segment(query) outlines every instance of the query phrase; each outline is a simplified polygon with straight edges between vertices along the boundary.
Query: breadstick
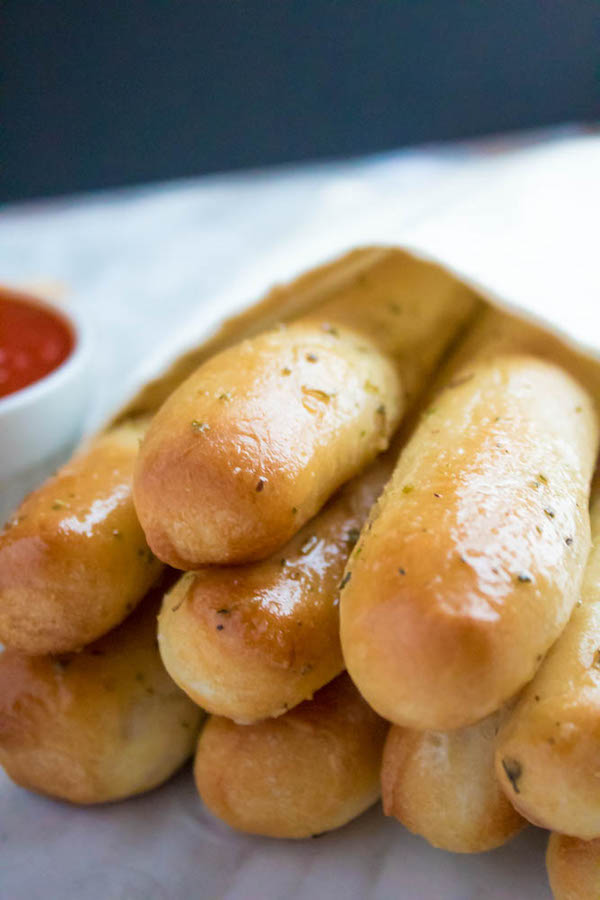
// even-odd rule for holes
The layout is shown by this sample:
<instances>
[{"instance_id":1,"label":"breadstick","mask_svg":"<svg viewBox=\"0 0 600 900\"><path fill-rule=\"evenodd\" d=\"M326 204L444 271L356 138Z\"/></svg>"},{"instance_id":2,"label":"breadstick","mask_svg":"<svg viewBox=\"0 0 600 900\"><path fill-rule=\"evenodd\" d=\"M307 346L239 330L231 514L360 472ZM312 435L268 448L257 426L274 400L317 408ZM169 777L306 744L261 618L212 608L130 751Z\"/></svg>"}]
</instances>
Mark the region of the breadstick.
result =
<instances>
[{"instance_id":1,"label":"breadstick","mask_svg":"<svg viewBox=\"0 0 600 900\"><path fill-rule=\"evenodd\" d=\"M73 651L96 639L123 620L157 579L163 567L150 551L136 516L131 496L132 469L144 423L121 426L97 438L89 447L78 454L53 477L27 497L0 535L0 641L25 653L40 654Z\"/></svg>"},{"instance_id":2,"label":"breadstick","mask_svg":"<svg viewBox=\"0 0 600 900\"><path fill-rule=\"evenodd\" d=\"M480 853L502 845L522 829L526 823L507 800L496 780L494 770L495 739L499 724L506 714L505 708L474 725L451 732L420 732L395 726L390 729L385 745L382 768L382 789L384 812L396 818L412 832L422 836L433 846L456 853Z\"/></svg>"},{"instance_id":3,"label":"breadstick","mask_svg":"<svg viewBox=\"0 0 600 900\"><path fill-rule=\"evenodd\" d=\"M600 895L600 840L588 841L553 833L550 837L546 857L547 871L554 900L597 900Z\"/></svg>"},{"instance_id":4,"label":"breadstick","mask_svg":"<svg viewBox=\"0 0 600 900\"><path fill-rule=\"evenodd\" d=\"M342 646L347 668L365 699L384 717L397 724L421 730L450 730L474 723L499 708L532 678L542 659L565 625L577 599L589 546L588 495L598 438L598 419L588 392L570 374L549 362L519 353L488 357L488 347L475 328L476 355L457 369L452 366L402 453L373 518L346 570L340 608Z\"/></svg>"},{"instance_id":5,"label":"breadstick","mask_svg":"<svg viewBox=\"0 0 600 900\"><path fill-rule=\"evenodd\" d=\"M122 625L75 655L32 657L7 649L0 656L0 762L15 783L37 792L81 804L93 804L117 800L152 789L170 777L192 752L202 713L170 679L160 661L155 638L156 613L162 592L157 589Z\"/></svg>"},{"instance_id":6,"label":"breadstick","mask_svg":"<svg viewBox=\"0 0 600 900\"><path fill-rule=\"evenodd\" d=\"M474 308L473 295L435 268L422 275L421 291L406 295L404 255L389 254L369 273L295 323L262 334L222 352L206 362L171 395L154 418L140 450L134 478L134 504L150 545L159 558L180 569L193 569L205 564L237 564L263 559L285 544L319 509L340 485L354 476L386 448L409 403L422 388L444 350Z\"/></svg>"},{"instance_id":7,"label":"breadstick","mask_svg":"<svg viewBox=\"0 0 600 900\"><path fill-rule=\"evenodd\" d=\"M347 676L343 674L319 691L312 700L303 703L281 717L246 726L237 725L225 718L210 717L200 736L195 763L195 779L201 798L210 811L234 828L251 833L283 838L304 838L340 827L364 811L376 801L380 793L379 776L382 748L388 726L364 702Z\"/></svg>"},{"instance_id":8,"label":"breadstick","mask_svg":"<svg viewBox=\"0 0 600 900\"><path fill-rule=\"evenodd\" d=\"M580 601L563 633L551 651L500 732L496 757L497 775L509 799L526 818L543 827L588 840L600 837L600 786L599 781L600 711L600 479L595 480L591 509L593 547L588 559Z\"/></svg>"},{"instance_id":9,"label":"breadstick","mask_svg":"<svg viewBox=\"0 0 600 900\"><path fill-rule=\"evenodd\" d=\"M162 660L174 680L194 701L210 712L245 724L281 714L311 696L344 669L339 638L339 587L344 567L364 521L390 473L394 457L387 453L363 475L348 484L287 545L267 560L238 567L213 567L185 574L165 597L159 619L159 643Z\"/></svg>"}]
</instances>

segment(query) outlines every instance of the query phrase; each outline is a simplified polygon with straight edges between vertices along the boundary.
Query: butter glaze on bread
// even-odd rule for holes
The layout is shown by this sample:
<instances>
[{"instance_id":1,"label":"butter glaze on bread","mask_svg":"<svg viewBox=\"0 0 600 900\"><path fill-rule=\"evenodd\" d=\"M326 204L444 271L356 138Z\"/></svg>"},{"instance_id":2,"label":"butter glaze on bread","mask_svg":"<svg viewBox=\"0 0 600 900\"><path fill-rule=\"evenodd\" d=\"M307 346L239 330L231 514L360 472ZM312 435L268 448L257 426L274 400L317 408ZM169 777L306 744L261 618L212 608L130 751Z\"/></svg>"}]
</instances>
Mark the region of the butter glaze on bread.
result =
<instances>
[{"instance_id":1,"label":"butter glaze on bread","mask_svg":"<svg viewBox=\"0 0 600 900\"><path fill-rule=\"evenodd\" d=\"M391 253L297 322L244 341L203 363L167 400L154 419L142 445L134 477L134 502L148 541L157 556L177 568L193 569L205 564L236 564L262 559L283 545L324 503L341 484L355 475L386 447L407 406L422 389L442 353L476 305L472 294L439 270L414 263L403 254Z\"/></svg>"},{"instance_id":2,"label":"butter glaze on bread","mask_svg":"<svg viewBox=\"0 0 600 900\"><path fill-rule=\"evenodd\" d=\"M595 481L591 509L593 547L588 560L581 595L581 599L564 631L546 658L512 714L505 723L499 735L496 762L497 776L508 798L527 819L543 827L587 840L600 837L600 481Z\"/></svg>"},{"instance_id":3,"label":"butter glaze on bread","mask_svg":"<svg viewBox=\"0 0 600 900\"><path fill-rule=\"evenodd\" d=\"M451 732L420 732L395 726L390 729L385 745L382 768L382 794L385 815L394 817L412 832L423 837L433 846L456 853L477 853L491 850L505 843L527 824L505 797L495 777L494 768L494 755L496 732L507 711L503 709L474 725Z\"/></svg>"},{"instance_id":4,"label":"butter glaze on bread","mask_svg":"<svg viewBox=\"0 0 600 900\"><path fill-rule=\"evenodd\" d=\"M345 565L368 513L390 473L395 457L389 453L373 464L367 472L350 482L276 554L264 561L236 567L212 567L185 574L164 598L159 621L159 647L166 669L191 698L209 712L246 723L281 714L306 699L344 669L339 638L339 588Z\"/></svg>"},{"instance_id":5,"label":"butter glaze on bread","mask_svg":"<svg viewBox=\"0 0 600 900\"><path fill-rule=\"evenodd\" d=\"M589 548L588 496L598 437L598 420L588 393L571 375L545 361L516 353L487 358L486 346L479 344L476 358L447 377L401 454L397 468L379 502L369 530L358 540L362 552L348 563L341 599L341 638L347 668L364 697L382 715L397 724L421 730L449 730L472 724L499 708L532 678L540 662L566 623L576 601Z\"/></svg>"},{"instance_id":6,"label":"butter glaze on bread","mask_svg":"<svg viewBox=\"0 0 600 900\"><path fill-rule=\"evenodd\" d=\"M192 752L202 713L170 679L161 663L156 644L155 629L160 592L156 591L119 627L77 654L31 657L9 649L0 654L0 762L14 782L31 790L80 804L94 804L117 800L152 789L170 777Z\"/></svg>"},{"instance_id":7,"label":"butter glaze on bread","mask_svg":"<svg viewBox=\"0 0 600 900\"><path fill-rule=\"evenodd\" d=\"M549 880L554 900L597 900L600 896L600 840L586 841L556 833L550 835L546 857L546 863Z\"/></svg>"},{"instance_id":8,"label":"butter glaze on bread","mask_svg":"<svg viewBox=\"0 0 600 900\"><path fill-rule=\"evenodd\" d=\"M133 464L144 425L132 423L120 426L98 437L38 489L28 495L0 535L0 642L30 654L66 652L78 649L102 635L122 621L141 599L160 574L163 567L150 551L134 510L131 494Z\"/></svg>"},{"instance_id":9,"label":"butter glaze on bread","mask_svg":"<svg viewBox=\"0 0 600 900\"><path fill-rule=\"evenodd\" d=\"M176 391L157 414L140 449L134 477L134 502L149 543L158 557L179 569L192 569L203 563L237 563L263 558L282 545L321 507L330 494L385 449L400 419L404 404L399 377L391 361L377 352L375 345L354 332L337 330L333 334L317 324L302 324L272 331L222 353L206 363Z\"/></svg>"},{"instance_id":10,"label":"butter glaze on bread","mask_svg":"<svg viewBox=\"0 0 600 900\"><path fill-rule=\"evenodd\" d=\"M304 838L340 827L362 813L378 799L380 793L379 774L383 744L388 726L364 702L347 676L343 674L317 692L312 700L303 703L283 716L243 727L221 717L209 717L199 739L195 762L195 779L201 798L210 811L233 828L250 833L282 838Z\"/></svg>"}]
</instances>

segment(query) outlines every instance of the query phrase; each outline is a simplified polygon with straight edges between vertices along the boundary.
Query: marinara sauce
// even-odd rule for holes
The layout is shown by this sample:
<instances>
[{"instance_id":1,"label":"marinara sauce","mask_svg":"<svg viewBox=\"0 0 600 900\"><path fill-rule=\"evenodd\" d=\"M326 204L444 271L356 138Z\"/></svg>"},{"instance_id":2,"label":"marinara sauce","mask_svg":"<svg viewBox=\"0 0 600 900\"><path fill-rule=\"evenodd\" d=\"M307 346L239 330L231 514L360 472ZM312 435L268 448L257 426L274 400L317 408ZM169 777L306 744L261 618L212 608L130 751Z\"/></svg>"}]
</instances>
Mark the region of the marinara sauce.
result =
<instances>
[{"instance_id":1,"label":"marinara sauce","mask_svg":"<svg viewBox=\"0 0 600 900\"><path fill-rule=\"evenodd\" d=\"M39 380L54 370L71 354L74 344L74 334L68 323L58 314L44 306L12 294L4 292L0 294L0 398L11 394Z\"/></svg>"}]
</instances>

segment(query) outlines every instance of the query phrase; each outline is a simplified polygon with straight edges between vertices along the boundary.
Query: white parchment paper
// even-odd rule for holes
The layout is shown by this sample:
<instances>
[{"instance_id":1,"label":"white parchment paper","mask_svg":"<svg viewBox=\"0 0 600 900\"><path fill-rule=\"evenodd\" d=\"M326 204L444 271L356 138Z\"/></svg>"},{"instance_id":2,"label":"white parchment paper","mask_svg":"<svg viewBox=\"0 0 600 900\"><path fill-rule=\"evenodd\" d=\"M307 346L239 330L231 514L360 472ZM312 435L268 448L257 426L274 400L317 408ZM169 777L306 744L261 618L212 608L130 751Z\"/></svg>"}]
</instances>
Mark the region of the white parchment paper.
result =
<instances>
[{"instance_id":1,"label":"white parchment paper","mask_svg":"<svg viewBox=\"0 0 600 900\"><path fill-rule=\"evenodd\" d=\"M259 175L179 185L33 210L13 209L0 216L0 278L24 283L43 276L67 283L96 330L96 392L90 403L88 428L96 425L139 384L159 370L175 354L197 342L216 322L260 296L268 287L355 245L378 242L401 243L448 265L501 301L542 319L569 338L600 354L600 286L598 251L600 196L600 138L575 136L570 131L517 152L499 152L503 147L397 155L370 161L270 177ZM543 863L546 834L532 828L500 850L470 858L435 851L375 809L336 833L296 844L237 835L204 811L186 769L164 787L138 799L100 808L79 809L22 791L0 773L0 897L4 900L63 898L85 900L155 900L190 898L252 900L261 898L371 900L505 900L550 898Z\"/></svg>"}]
</instances>

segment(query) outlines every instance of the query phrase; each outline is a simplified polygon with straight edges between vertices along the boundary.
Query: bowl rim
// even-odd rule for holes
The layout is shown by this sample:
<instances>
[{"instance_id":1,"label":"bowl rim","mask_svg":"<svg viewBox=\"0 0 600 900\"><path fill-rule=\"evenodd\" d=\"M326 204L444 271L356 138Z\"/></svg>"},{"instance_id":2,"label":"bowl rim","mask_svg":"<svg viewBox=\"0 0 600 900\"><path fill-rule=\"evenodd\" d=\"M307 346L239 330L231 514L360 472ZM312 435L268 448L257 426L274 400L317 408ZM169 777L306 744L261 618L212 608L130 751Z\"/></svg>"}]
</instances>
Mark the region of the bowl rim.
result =
<instances>
[{"instance_id":1,"label":"bowl rim","mask_svg":"<svg viewBox=\"0 0 600 900\"><path fill-rule=\"evenodd\" d=\"M19 301L40 307L63 318L71 329L73 334L73 346L71 352L58 366L36 381L0 398L0 418L40 400L69 381L71 377L77 373L87 356L90 342L88 332L79 314L75 311L70 303L62 298L51 299L31 289L15 287L0 281L0 299L4 296L9 295Z\"/></svg>"}]
</instances>

